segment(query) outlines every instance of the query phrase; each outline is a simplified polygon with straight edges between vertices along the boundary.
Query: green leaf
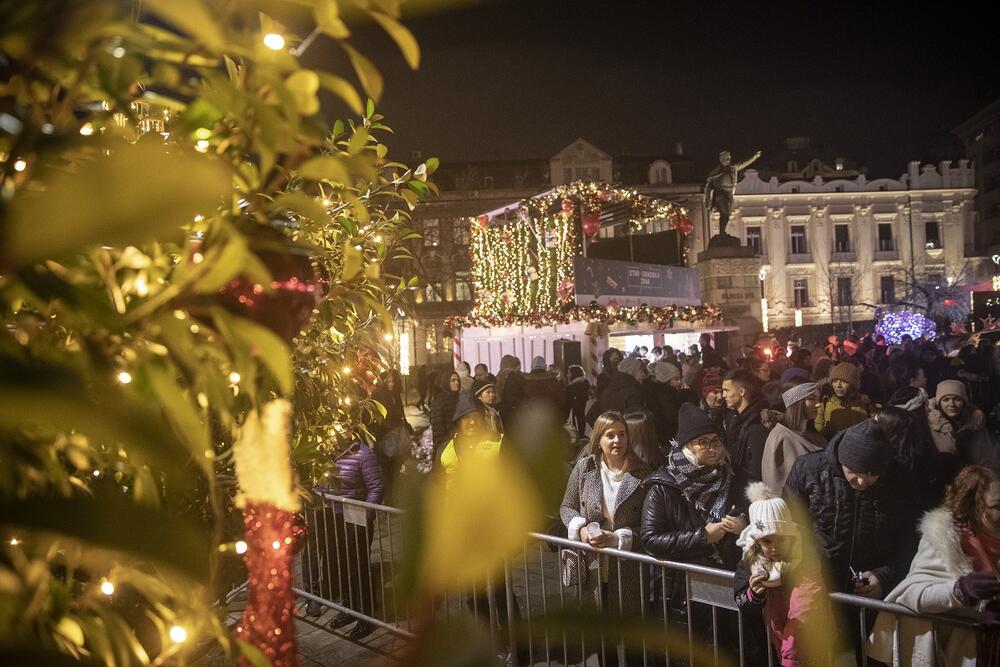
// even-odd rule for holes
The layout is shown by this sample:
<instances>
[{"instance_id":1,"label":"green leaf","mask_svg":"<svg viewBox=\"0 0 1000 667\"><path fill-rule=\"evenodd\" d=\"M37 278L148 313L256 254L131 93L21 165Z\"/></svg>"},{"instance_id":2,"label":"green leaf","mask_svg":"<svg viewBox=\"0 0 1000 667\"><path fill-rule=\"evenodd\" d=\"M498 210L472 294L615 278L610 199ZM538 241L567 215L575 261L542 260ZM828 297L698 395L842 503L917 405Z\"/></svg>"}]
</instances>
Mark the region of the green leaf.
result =
<instances>
[{"instance_id":1,"label":"green leaf","mask_svg":"<svg viewBox=\"0 0 1000 667\"><path fill-rule=\"evenodd\" d=\"M210 264L207 271L196 284L196 292L204 294L210 294L216 292L227 284L240 272L245 260L250 255L246 241L239 234L230 234L226 244L221 251L206 259Z\"/></svg>"},{"instance_id":2,"label":"green leaf","mask_svg":"<svg viewBox=\"0 0 1000 667\"><path fill-rule=\"evenodd\" d=\"M302 178L316 181L327 180L343 184L350 183L350 172L347 166L339 156L325 155L312 158L301 164L296 172Z\"/></svg>"},{"instance_id":3,"label":"green leaf","mask_svg":"<svg viewBox=\"0 0 1000 667\"><path fill-rule=\"evenodd\" d=\"M431 157L426 160L427 176L431 175L436 172L438 168L440 163L439 159L435 157Z\"/></svg>"},{"instance_id":4,"label":"green leaf","mask_svg":"<svg viewBox=\"0 0 1000 667\"><path fill-rule=\"evenodd\" d=\"M159 403L175 431L187 445L193 459L204 471L207 477L212 476L211 461L205 454L212 450L207 426L199 417L197 406L180 390L176 373L169 370L162 364L150 363L145 366L142 371L154 392Z\"/></svg>"},{"instance_id":5,"label":"green leaf","mask_svg":"<svg viewBox=\"0 0 1000 667\"><path fill-rule=\"evenodd\" d=\"M362 87L369 96L376 101L380 99L383 89L383 80L381 75L372 62L355 49L348 44L342 42L341 46L345 49L358 77Z\"/></svg>"},{"instance_id":6,"label":"green leaf","mask_svg":"<svg viewBox=\"0 0 1000 667\"><path fill-rule=\"evenodd\" d=\"M223 34L219 26L223 24L216 17L211 15L203 3L199 0L146 0L143 8L151 11L202 43L214 52L223 48L224 38Z\"/></svg>"},{"instance_id":7,"label":"green leaf","mask_svg":"<svg viewBox=\"0 0 1000 667\"><path fill-rule=\"evenodd\" d=\"M343 256L343 265L341 275L341 280L345 281L349 281L356 277L362 271L364 264L364 259L362 254L351 242L345 242Z\"/></svg>"},{"instance_id":8,"label":"green leaf","mask_svg":"<svg viewBox=\"0 0 1000 667\"><path fill-rule=\"evenodd\" d=\"M364 128L358 127L354 131L347 148L348 153L353 156L357 155L368 144L369 134Z\"/></svg>"},{"instance_id":9,"label":"green leaf","mask_svg":"<svg viewBox=\"0 0 1000 667\"><path fill-rule=\"evenodd\" d=\"M363 107L361 98L357 91L351 83L341 77L324 72L317 72L321 86L341 98L352 112L360 115L363 111Z\"/></svg>"},{"instance_id":10,"label":"green leaf","mask_svg":"<svg viewBox=\"0 0 1000 667\"><path fill-rule=\"evenodd\" d=\"M235 343L254 355L273 377L283 395L290 396L294 388L294 383L290 352L284 342L271 330L248 319L235 316L220 308L212 308L213 321L225 323L223 325L233 338Z\"/></svg>"},{"instance_id":11,"label":"green leaf","mask_svg":"<svg viewBox=\"0 0 1000 667\"><path fill-rule=\"evenodd\" d=\"M375 105L374 100L368 97L366 104L366 109L365 116L370 119L375 113Z\"/></svg>"},{"instance_id":12,"label":"green leaf","mask_svg":"<svg viewBox=\"0 0 1000 667\"><path fill-rule=\"evenodd\" d=\"M0 524L74 538L95 547L117 550L173 569L206 584L209 576L210 542L204 525L194 520L136 505L124 497L105 495L98 499L78 496L73 498L33 497L22 500L0 499Z\"/></svg>"},{"instance_id":13,"label":"green leaf","mask_svg":"<svg viewBox=\"0 0 1000 667\"><path fill-rule=\"evenodd\" d=\"M213 211L230 191L232 179L220 162L194 153L167 152L165 145L140 143L134 146L123 147L74 171L52 171L39 177L44 189L20 191L12 203L4 247L6 260L20 266L44 259L56 258L80 251L91 245L137 245L150 238L180 236L180 226L191 222L195 214Z\"/></svg>"},{"instance_id":14,"label":"green leaf","mask_svg":"<svg viewBox=\"0 0 1000 667\"><path fill-rule=\"evenodd\" d=\"M322 223L327 222L329 218L324 207L313 198L300 191L283 193L277 197L272 204L272 210L277 211L284 209L290 209L299 215L315 222Z\"/></svg>"},{"instance_id":15,"label":"green leaf","mask_svg":"<svg viewBox=\"0 0 1000 667\"><path fill-rule=\"evenodd\" d=\"M399 47L408 65L414 70L419 67L420 55L419 45L410 31L395 19L385 14L377 12L370 12L370 16L386 31Z\"/></svg>"}]
</instances>

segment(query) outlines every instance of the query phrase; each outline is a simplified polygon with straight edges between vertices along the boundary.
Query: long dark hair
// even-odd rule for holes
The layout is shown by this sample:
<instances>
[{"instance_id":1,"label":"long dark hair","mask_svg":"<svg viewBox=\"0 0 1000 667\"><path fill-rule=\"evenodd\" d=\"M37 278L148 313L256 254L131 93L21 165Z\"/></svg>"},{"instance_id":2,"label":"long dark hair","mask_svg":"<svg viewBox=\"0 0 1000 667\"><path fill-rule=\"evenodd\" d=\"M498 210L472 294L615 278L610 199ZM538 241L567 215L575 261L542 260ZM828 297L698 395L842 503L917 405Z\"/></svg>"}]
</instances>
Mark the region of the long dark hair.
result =
<instances>
[{"instance_id":1,"label":"long dark hair","mask_svg":"<svg viewBox=\"0 0 1000 667\"><path fill-rule=\"evenodd\" d=\"M658 441L654 424L652 418L648 413L640 411L625 414L624 419L628 436L630 452L654 469L659 467L664 463L665 458Z\"/></svg>"},{"instance_id":2,"label":"long dark hair","mask_svg":"<svg viewBox=\"0 0 1000 667\"><path fill-rule=\"evenodd\" d=\"M928 465L935 452L929 432L925 436L921 431L921 421L926 431L926 422L903 408L895 406L884 406L875 414L875 422L889 441L894 453L893 458L908 470L913 470L918 463Z\"/></svg>"},{"instance_id":3,"label":"long dark hair","mask_svg":"<svg viewBox=\"0 0 1000 667\"><path fill-rule=\"evenodd\" d=\"M802 434L806 433L811 429L815 431L814 420L809 418L806 414L804 404L806 399L803 399L786 408L779 421L785 427L797 433Z\"/></svg>"}]
</instances>

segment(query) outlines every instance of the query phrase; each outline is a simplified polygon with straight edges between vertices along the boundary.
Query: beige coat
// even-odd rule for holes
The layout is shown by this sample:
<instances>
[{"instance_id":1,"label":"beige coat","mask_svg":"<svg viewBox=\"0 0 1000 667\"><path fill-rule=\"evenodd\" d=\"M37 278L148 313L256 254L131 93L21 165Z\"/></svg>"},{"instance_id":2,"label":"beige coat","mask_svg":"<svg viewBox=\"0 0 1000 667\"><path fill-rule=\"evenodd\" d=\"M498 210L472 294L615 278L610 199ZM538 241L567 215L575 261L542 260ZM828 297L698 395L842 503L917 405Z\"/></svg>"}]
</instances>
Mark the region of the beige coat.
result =
<instances>
[{"instance_id":1,"label":"beige coat","mask_svg":"<svg viewBox=\"0 0 1000 667\"><path fill-rule=\"evenodd\" d=\"M806 435L800 434L781 424L776 424L769 434L764 446L761 465L762 481L771 489L778 493L782 491L786 479L796 458L804 454L823 449L824 445L822 437L814 433Z\"/></svg>"},{"instance_id":2,"label":"beige coat","mask_svg":"<svg viewBox=\"0 0 1000 667\"><path fill-rule=\"evenodd\" d=\"M925 514L920 527L922 535L918 550L907 576L890 592L885 601L899 604L916 612L928 614L947 613L953 615L974 616L976 610L962 605L953 594L956 579L972 571L971 561L962 551L959 530L948 510L940 507ZM877 660L899 667L974 667L976 663L976 637L974 632L943 624L939 624L937 653L930 623L924 620L900 616L897 629L893 614L879 613L869 640L869 655ZM899 642L899 654L894 656L894 640Z\"/></svg>"}]
</instances>

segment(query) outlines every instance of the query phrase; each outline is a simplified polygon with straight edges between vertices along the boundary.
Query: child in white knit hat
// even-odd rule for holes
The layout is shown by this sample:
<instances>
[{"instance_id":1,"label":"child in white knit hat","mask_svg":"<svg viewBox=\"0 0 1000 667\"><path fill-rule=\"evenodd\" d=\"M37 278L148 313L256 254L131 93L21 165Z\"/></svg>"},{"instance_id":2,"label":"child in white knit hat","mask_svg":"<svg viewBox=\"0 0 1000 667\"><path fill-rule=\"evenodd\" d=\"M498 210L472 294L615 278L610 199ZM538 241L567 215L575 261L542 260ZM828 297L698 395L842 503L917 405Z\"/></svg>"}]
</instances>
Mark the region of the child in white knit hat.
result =
<instances>
[{"instance_id":1,"label":"child in white knit hat","mask_svg":"<svg viewBox=\"0 0 1000 667\"><path fill-rule=\"evenodd\" d=\"M738 564L734 581L736 606L745 611L759 609L763 611L771 645L778 652L781 666L798 665L808 663L801 656L805 622L822 600L821 579L817 568L803 566L801 537L798 525L794 522L788 505L761 481L748 486L746 494L751 503L748 510L749 522L736 543L743 548L744 556Z\"/></svg>"}]
</instances>

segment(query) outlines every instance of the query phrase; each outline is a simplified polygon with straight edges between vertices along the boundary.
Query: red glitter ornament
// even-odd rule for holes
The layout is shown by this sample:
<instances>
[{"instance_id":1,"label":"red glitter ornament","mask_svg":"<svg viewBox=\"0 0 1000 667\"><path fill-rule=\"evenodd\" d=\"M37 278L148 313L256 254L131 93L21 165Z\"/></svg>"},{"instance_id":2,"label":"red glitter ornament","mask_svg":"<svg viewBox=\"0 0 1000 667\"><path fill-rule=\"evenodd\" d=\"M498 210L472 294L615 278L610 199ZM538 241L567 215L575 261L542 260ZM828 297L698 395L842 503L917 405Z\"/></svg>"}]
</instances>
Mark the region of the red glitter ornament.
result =
<instances>
[{"instance_id":1,"label":"red glitter ornament","mask_svg":"<svg viewBox=\"0 0 1000 667\"><path fill-rule=\"evenodd\" d=\"M686 217L682 217L682 218L678 220L676 224L676 228L682 235L686 236L690 234L693 229L693 224L690 219Z\"/></svg>"},{"instance_id":2,"label":"red glitter ornament","mask_svg":"<svg viewBox=\"0 0 1000 667\"><path fill-rule=\"evenodd\" d=\"M482 214L477 217L476 221L480 228L485 229L488 227L489 222L489 218L486 214Z\"/></svg>"},{"instance_id":3,"label":"red glitter ornament","mask_svg":"<svg viewBox=\"0 0 1000 667\"><path fill-rule=\"evenodd\" d=\"M600 229L599 215L592 212L585 214L582 218L582 228L585 235L590 238L596 235Z\"/></svg>"},{"instance_id":4,"label":"red glitter ornament","mask_svg":"<svg viewBox=\"0 0 1000 667\"><path fill-rule=\"evenodd\" d=\"M278 509L271 505L248 502L243 511L245 538L248 548L245 557L248 574L248 601L243 615L236 628L236 636L261 650L275 667L296 667L298 663L294 628L293 551L295 540L296 513ZM237 663L241 667L252 667L252 663L242 656Z\"/></svg>"}]
</instances>

